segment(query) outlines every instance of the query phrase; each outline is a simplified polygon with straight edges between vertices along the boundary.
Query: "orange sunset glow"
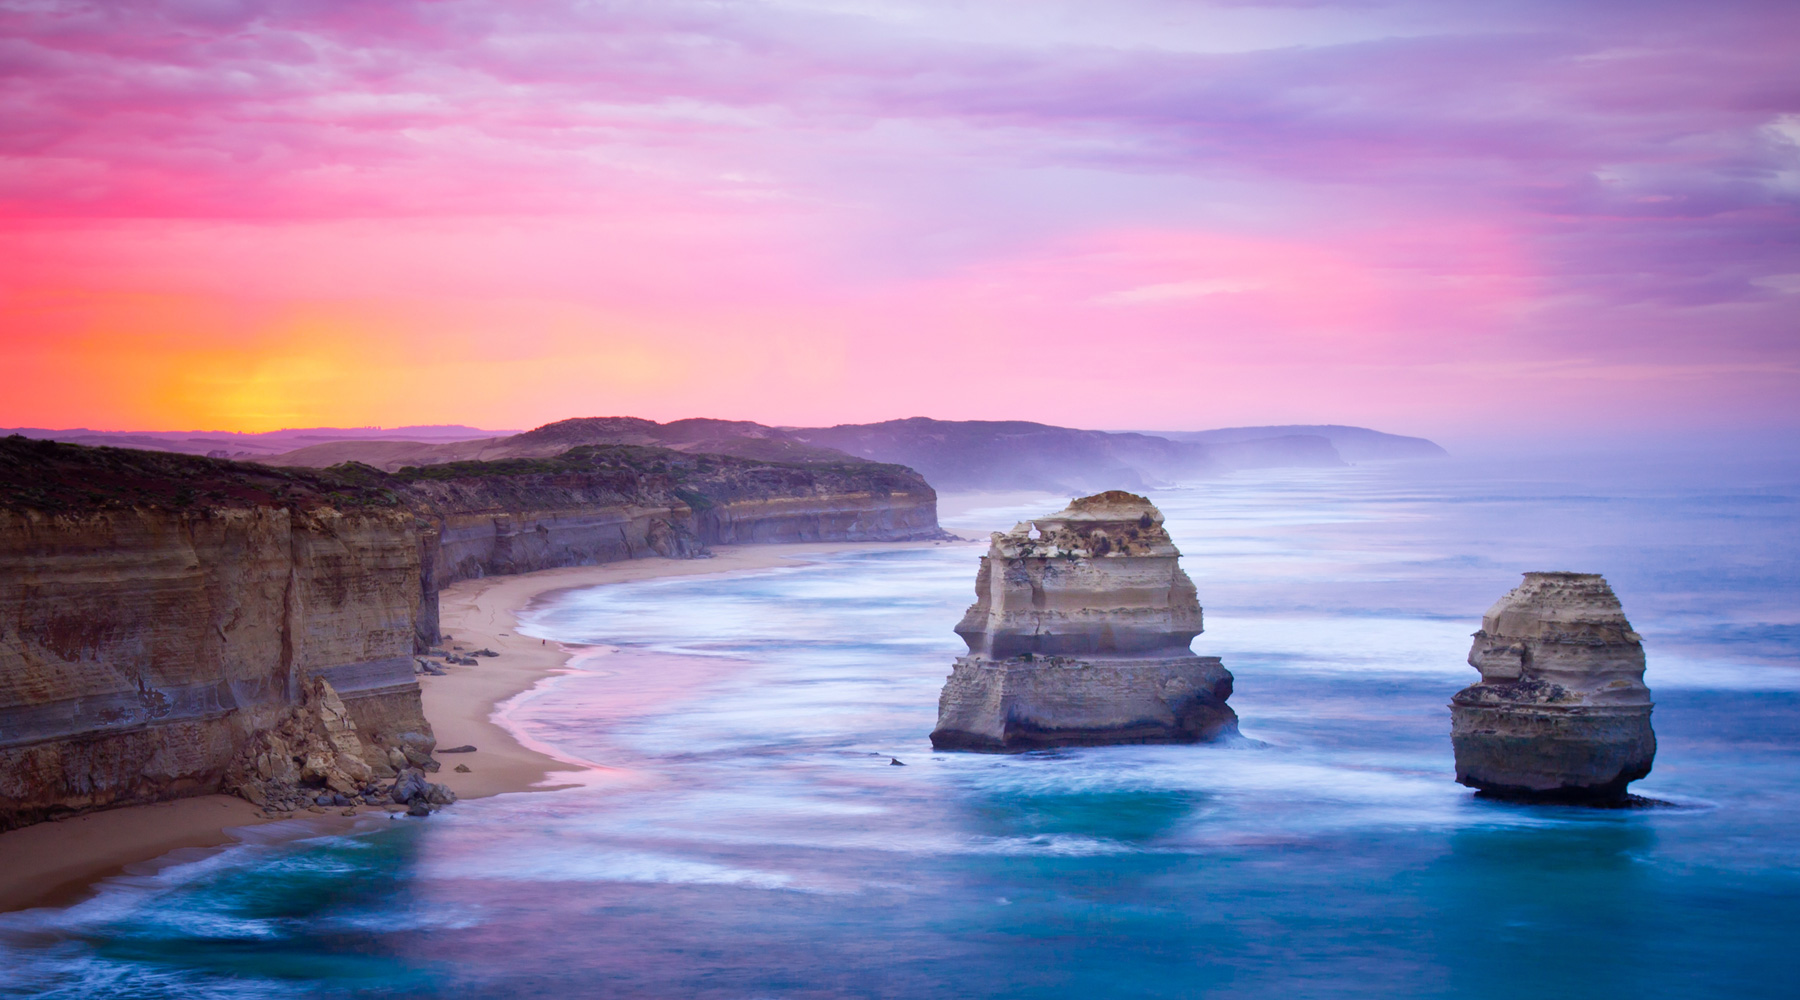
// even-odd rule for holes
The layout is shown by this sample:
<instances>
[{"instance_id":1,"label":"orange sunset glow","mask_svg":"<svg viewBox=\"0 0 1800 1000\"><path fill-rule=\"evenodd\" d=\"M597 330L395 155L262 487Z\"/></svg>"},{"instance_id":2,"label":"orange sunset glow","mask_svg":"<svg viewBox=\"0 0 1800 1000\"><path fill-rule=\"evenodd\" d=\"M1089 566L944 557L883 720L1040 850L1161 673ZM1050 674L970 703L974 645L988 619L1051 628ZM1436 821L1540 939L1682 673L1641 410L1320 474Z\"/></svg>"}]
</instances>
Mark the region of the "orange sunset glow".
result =
<instances>
[{"instance_id":1,"label":"orange sunset glow","mask_svg":"<svg viewBox=\"0 0 1800 1000\"><path fill-rule=\"evenodd\" d=\"M1728 56L1649 43L1603 66L1580 51L1543 50L1438 10L1393 8L1388 28L1413 42L1370 44L1367 27L1276 10L1168 25L1140 6L1101 17L1061 8L1028 37L951 43L938 14L891 32L837 13L683 27L648 8L570 27L544 8L484 21L452 3L364 19L344 9L219 21L139 11L9 20L19 50L36 53L11 83L13 118L35 138L9 147L0 187L0 344L16 384L0 402L0 426L262 430L293 426L464 423L516 429L575 414L706 415L808 425L905 417L1027 418L1077 426L1195 428L1235 423L1341 421L1453 436L1545 426L1545 408L1579 415L1598 431L1789 426L1800 394L1800 262L1794 243L1800 119L1757 96L1755 73L1781 63L1764 25ZM665 73L689 29L734 58ZM1660 107L1621 98L1620 79L1684 92ZM1593 11L1582 30L1656 33ZM593 63L577 38L628 56ZM1673 129L1694 137L1678 150L1657 138ZM1255 78L1261 103L1233 98Z\"/></svg>"}]
</instances>

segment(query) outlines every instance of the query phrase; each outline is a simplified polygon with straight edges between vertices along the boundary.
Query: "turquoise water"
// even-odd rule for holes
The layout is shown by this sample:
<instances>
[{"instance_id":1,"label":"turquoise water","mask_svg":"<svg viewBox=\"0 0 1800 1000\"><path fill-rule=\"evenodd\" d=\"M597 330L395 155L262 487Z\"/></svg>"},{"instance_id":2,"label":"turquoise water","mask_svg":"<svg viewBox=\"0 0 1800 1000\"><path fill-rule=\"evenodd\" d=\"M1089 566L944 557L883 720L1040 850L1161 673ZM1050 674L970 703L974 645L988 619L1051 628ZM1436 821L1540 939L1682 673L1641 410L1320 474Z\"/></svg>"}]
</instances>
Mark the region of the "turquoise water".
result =
<instances>
[{"instance_id":1,"label":"turquoise water","mask_svg":"<svg viewBox=\"0 0 1800 1000\"><path fill-rule=\"evenodd\" d=\"M1239 478L1156 493L1208 612L1196 651L1223 656L1238 678L1233 703L1258 747L1112 747L1004 756L932 753L928 743L938 689L960 644L949 631L970 599L977 546L876 549L764 573L658 580L573 593L536 615L531 634L616 647L515 704L514 723L564 754L625 769L580 788L464 802L426 821L374 820L353 835L250 843L110 883L82 905L0 916L0 995L149 997L1791 997L1790 953L1800 922L1800 475L1736 467L1492 467L1446 463ZM1648 644L1660 747L1654 773L1634 788L1671 805L1615 812L1483 802L1452 782L1446 699L1475 675L1462 661L1481 612L1530 568L1604 571ZM977 511L961 524L1008 524L1035 509Z\"/></svg>"}]
</instances>

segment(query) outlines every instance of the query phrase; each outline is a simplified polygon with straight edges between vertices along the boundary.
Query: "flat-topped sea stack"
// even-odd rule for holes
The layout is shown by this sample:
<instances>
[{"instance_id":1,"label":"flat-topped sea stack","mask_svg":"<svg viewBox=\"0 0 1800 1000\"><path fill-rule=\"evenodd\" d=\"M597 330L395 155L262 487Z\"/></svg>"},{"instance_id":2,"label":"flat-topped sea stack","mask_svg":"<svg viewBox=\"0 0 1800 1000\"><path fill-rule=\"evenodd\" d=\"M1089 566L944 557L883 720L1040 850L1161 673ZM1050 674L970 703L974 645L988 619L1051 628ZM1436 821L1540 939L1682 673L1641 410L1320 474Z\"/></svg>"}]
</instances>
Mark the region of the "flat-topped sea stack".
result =
<instances>
[{"instance_id":1,"label":"flat-topped sea stack","mask_svg":"<svg viewBox=\"0 0 1800 1000\"><path fill-rule=\"evenodd\" d=\"M1601 575L1563 572L1533 572L1486 612L1468 661L1482 673L1480 682L1454 695L1451 706L1457 781L1490 795L1518 799L1606 804L1625 801L1627 784L1650 773L1656 746L1651 724L1652 700L1644 681L1645 653L1615 594Z\"/></svg>"},{"instance_id":2,"label":"flat-topped sea stack","mask_svg":"<svg viewBox=\"0 0 1800 1000\"><path fill-rule=\"evenodd\" d=\"M1233 678L1216 657L1196 657L1188 646L1202 630L1202 613L1192 581L1179 565L1179 553L1163 527L1163 515L1144 497L1115 490L1076 500L1060 513L993 534L989 553L981 559L976 584L977 599L955 631L967 642L969 654L958 659L940 697L938 723L931 736L935 748L1004 751L1066 745L1195 742L1235 734L1237 718L1227 704Z\"/></svg>"}]
</instances>

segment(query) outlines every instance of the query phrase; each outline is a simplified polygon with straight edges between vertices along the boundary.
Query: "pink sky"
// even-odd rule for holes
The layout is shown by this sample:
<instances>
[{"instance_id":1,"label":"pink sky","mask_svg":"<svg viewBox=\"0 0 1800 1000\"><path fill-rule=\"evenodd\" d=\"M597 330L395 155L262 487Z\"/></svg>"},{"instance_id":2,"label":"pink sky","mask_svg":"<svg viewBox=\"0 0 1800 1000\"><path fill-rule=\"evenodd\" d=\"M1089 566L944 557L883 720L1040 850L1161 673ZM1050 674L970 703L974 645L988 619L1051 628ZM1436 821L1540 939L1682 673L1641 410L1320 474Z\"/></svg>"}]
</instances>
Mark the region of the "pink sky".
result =
<instances>
[{"instance_id":1,"label":"pink sky","mask_svg":"<svg viewBox=\"0 0 1800 1000\"><path fill-rule=\"evenodd\" d=\"M1082 427L1183 429L1270 422L1347 422L1436 437L1796 426L1800 413L1800 4L1788 2L1190 2L1186 0L789 0L785 2L243 2L11 3L0 9L0 349L10 376L0 426L221 429L450 422L520 428L572 415L715 416L808 425L909 416L1033 419Z\"/></svg>"}]
</instances>

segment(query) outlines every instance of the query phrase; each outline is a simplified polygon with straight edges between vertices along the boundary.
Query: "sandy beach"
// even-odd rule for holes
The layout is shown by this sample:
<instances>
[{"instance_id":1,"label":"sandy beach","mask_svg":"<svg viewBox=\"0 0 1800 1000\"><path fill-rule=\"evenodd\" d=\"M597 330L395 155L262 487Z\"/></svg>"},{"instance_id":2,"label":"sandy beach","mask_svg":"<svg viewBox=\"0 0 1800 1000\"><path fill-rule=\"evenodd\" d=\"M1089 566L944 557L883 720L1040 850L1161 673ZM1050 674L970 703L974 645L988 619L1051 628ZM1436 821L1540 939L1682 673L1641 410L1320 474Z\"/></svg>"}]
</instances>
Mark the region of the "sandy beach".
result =
<instances>
[{"instance_id":1,"label":"sandy beach","mask_svg":"<svg viewBox=\"0 0 1800 1000\"><path fill-rule=\"evenodd\" d=\"M564 667L574 658L611 655L609 648L564 646L517 633L518 619L536 602L563 590L668 577L759 570L805 562L808 558L870 546L864 543L815 543L720 547L709 560L654 559L548 570L529 574L464 581L445 589L440 596L441 632L448 636L442 648L451 651L494 650L500 656L479 658L476 666L445 665L446 676L421 676L425 715L432 723L444 767L433 779L449 786L461 797L477 797L522 790L567 787L575 773L590 775L603 764L558 757L552 749L520 737L503 724L503 704ZM474 754L444 754L443 748L476 746ZM925 546L945 543L873 543L882 546ZM471 768L467 774L454 771L458 764Z\"/></svg>"},{"instance_id":2,"label":"sandy beach","mask_svg":"<svg viewBox=\"0 0 1800 1000\"><path fill-rule=\"evenodd\" d=\"M551 748L520 739L503 725L504 703L566 667L573 657L608 655L609 649L556 645L516 633L519 616L534 602L561 590L663 577L750 571L803 563L810 558L868 547L916 547L959 543L915 542L911 543L815 543L718 547L713 558L694 560L652 558L458 582L441 592L441 631L448 636L443 648L490 649L501 655L479 658L477 667L446 665L446 676L421 676L423 703L441 749L473 745L474 753L439 754L443 769L431 779L448 785L462 798L563 787L607 778L604 765L558 757ZM97 881L179 849L219 847L239 841L233 830L270 821L254 805L232 796L212 795L109 810L38 824L0 835L0 911L75 902ZM321 833L352 822L334 812L312 817L295 829Z\"/></svg>"}]
</instances>

